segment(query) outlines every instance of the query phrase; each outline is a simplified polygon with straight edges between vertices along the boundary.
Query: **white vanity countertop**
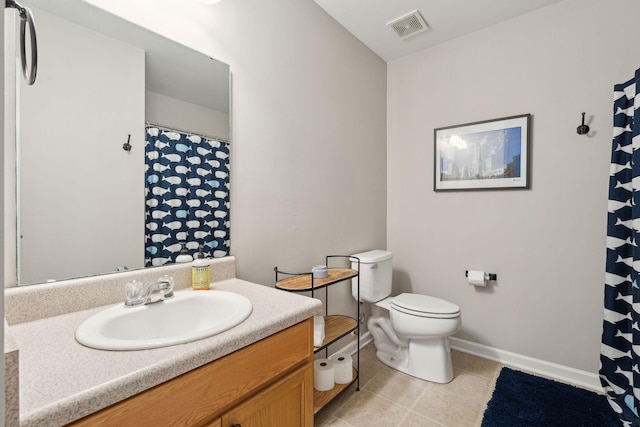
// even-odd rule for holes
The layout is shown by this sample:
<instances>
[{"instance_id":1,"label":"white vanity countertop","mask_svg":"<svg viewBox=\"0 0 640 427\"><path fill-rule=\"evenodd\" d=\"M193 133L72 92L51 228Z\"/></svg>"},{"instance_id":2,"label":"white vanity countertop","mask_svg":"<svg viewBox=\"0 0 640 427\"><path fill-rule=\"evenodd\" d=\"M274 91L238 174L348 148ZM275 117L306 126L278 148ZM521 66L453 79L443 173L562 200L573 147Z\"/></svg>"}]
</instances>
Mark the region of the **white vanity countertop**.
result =
<instances>
[{"instance_id":1,"label":"white vanity countertop","mask_svg":"<svg viewBox=\"0 0 640 427\"><path fill-rule=\"evenodd\" d=\"M212 291L225 290L246 296L253 303L253 312L248 319L236 327L215 336L190 343L149 350L133 351L105 351L88 348L77 343L74 336L76 328L87 318L106 307L101 307L10 326L8 332L19 349L20 365L20 426L60 426L85 416L242 348L321 312L322 303L318 300L237 279L230 279L212 284Z\"/></svg>"}]
</instances>

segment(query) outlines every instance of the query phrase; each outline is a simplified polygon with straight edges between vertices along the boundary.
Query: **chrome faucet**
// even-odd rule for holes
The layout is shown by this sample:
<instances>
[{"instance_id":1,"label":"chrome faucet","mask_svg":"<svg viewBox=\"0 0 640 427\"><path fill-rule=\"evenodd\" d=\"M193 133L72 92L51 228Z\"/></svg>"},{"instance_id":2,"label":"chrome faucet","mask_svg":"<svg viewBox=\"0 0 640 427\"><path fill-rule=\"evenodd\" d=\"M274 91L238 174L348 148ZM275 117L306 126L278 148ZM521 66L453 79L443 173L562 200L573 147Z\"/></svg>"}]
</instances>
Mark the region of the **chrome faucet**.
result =
<instances>
[{"instance_id":1,"label":"chrome faucet","mask_svg":"<svg viewBox=\"0 0 640 427\"><path fill-rule=\"evenodd\" d=\"M139 281L133 281L126 284L126 297L125 306L130 307L155 303L158 302L163 301L174 296L173 290L174 286L173 279L167 276L162 276L156 283L150 284L143 294L143 284Z\"/></svg>"}]
</instances>

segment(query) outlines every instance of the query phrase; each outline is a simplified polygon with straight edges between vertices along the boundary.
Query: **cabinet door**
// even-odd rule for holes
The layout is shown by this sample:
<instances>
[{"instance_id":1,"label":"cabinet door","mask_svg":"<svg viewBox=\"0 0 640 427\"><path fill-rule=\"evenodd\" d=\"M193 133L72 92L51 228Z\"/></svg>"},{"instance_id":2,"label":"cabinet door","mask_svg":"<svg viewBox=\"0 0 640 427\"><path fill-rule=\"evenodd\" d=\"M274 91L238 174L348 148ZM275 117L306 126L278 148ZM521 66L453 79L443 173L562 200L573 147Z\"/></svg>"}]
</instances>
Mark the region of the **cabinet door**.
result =
<instances>
[{"instance_id":1,"label":"cabinet door","mask_svg":"<svg viewBox=\"0 0 640 427\"><path fill-rule=\"evenodd\" d=\"M238 426L243 427L313 427L313 364L309 363L302 367L242 403L222 416L222 427Z\"/></svg>"}]
</instances>

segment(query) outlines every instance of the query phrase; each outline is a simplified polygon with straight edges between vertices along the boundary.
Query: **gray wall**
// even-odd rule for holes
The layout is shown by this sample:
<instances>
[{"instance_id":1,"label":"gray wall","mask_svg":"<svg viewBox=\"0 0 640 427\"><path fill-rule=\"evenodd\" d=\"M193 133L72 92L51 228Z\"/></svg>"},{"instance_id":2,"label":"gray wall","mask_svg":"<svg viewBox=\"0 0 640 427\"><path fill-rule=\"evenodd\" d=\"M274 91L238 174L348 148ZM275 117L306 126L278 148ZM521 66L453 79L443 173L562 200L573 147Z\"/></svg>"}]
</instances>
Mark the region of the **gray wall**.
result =
<instances>
[{"instance_id":1,"label":"gray wall","mask_svg":"<svg viewBox=\"0 0 640 427\"><path fill-rule=\"evenodd\" d=\"M229 64L232 72L231 155L231 252L237 257L238 277L272 287L274 280L274 265L287 270L308 270L312 265L322 263L326 254L349 254L386 245L386 64L345 30L311 0L225 0L214 6L204 6L194 2L186 2L176 9L174 2L143 0L133 3L127 1L90 0L95 4ZM337 288L332 311L353 307L354 302L345 286ZM188 22L186 26L167 26L163 16L175 23ZM145 11L152 6L154 15Z\"/></svg>"},{"instance_id":2,"label":"gray wall","mask_svg":"<svg viewBox=\"0 0 640 427\"><path fill-rule=\"evenodd\" d=\"M21 240L20 259L21 283L40 283L50 279L70 278L115 270L115 266L126 265L130 268L143 267L144 201L143 187L131 184L139 181L144 173L144 150L123 151L121 147L131 133L131 143L139 146L144 139L144 52L34 8L33 13L38 16L39 48L38 82L32 86L20 85L20 200ZM97 241L101 248L119 248L109 253L94 250ZM94 227L98 218L105 227ZM75 266L69 265L72 258Z\"/></svg>"},{"instance_id":3,"label":"gray wall","mask_svg":"<svg viewBox=\"0 0 640 427\"><path fill-rule=\"evenodd\" d=\"M229 114L219 111L214 110L154 92L147 90L145 93L145 120L150 123L166 127L173 127L180 130L197 132L209 137L215 137L227 140L229 139Z\"/></svg>"},{"instance_id":4,"label":"gray wall","mask_svg":"<svg viewBox=\"0 0 640 427\"><path fill-rule=\"evenodd\" d=\"M325 253L347 253L378 247L394 251L396 291L411 290L449 299L461 305L464 318L460 338L592 372L597 371L602 309L612 85L627 80L636 67L640 46L620 43L634 23L639 6L630 0L615 2L569 0L391 63L386 65L310 1L225 0L212 8L190 4L176 11L167 0L152 3L158 14L146 15L151 0L137 2L90 0L106 8L230 64L233 76L232 137L232 250L238 258L239 277L271 285L274 266L299 270L321 261ZM433 193L433 128L524 113L533 113L532 190L500 192ZM465 284L464 269L485 269L499 274L498 285L480 291ZM581 112L586 111L593 131L589 138L575 134ZM191 22L191 26L164 26L161 16L173 16L176 22Z\"/></svg>"},{"instance_id":5,"label":"gray wall","mask_svg":"<svg viewBox=\"0 0 640 427\"><path fill-rule=\"evenodd\" d=\"M602 318L608 181L612 123L613 85L630 79L638 65L640 46L629 33L636 26L640 5L633 1L568 0L388 64L388 88L388 248L394 252L394 285L397 290L409 290L449 299L461 306L463 327L458 337L485 345L597 373ZM520 114L532 113L532 189L522 191L437 193L433 191L433 128ZM477 269L498 273L498 284L483 290L465 284L464 270ZM576 134L583 110L587 115L592 131L588 137Z\"/></svg>"},{"instance_id":6,"label":"gray wall","mask_svg":"<svg viewBox=\"0 0 640 427\"><path fill-rule=\"evenodd\" d=\"M229 26L235 46L233 57L229 58L233 76L232 149L232 251L238 258L238 271L242 278L266 284L273 283L273 266L292 270L309 269L311 265L322 263L326 254L347 254L386 245L386 64L355 39L311 1L281 0L274 2L248 0L237 2L222 2L218 6L233 7L237 25Z\"/></svg>"}]
</instances>

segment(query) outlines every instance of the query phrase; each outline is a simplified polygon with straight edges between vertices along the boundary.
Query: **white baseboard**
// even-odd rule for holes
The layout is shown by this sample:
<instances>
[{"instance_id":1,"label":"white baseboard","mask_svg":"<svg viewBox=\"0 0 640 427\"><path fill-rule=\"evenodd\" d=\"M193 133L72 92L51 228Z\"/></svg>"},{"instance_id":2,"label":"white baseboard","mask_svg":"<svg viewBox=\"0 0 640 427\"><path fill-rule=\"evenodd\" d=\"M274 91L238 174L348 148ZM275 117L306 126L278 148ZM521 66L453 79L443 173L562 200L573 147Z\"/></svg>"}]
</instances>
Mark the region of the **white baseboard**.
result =
<instances>
[{"instance_id":1,"label":"white baseboard","mask_svg":"<svg viewBox=\"0 0 640 427\"><path fill-rule=\"evenodd\" d=\"M345 353L349 354L353 356L356 352L357 348L357 341L354 334L354 339L349 343L340 349L336 351L331 353L332 355L338 353ZM373 338L369 331L368 331L361 335L360 340L360 348L366 347L365 346L370 343L373 342Z\"/></svg>"},{"instance_id":2,"label":"white baseboard","mask_svg":"<svg viewBox=\"0 0 640 427\"><path fill-rule=\"evenodd\" d=\"M599 393L603 393L598 374L573 368L558 364L490 347L454 337L450 337L450 347L453 349L488 359L533 373L590 390Z\"/></svg>"},{"instance_id":3,"label":"white baseboard","mask_svg":"<svg viewBox=\"0 0 640 427\"><path fill-rule=\"evenodd\" d=\"M598 374L589 372L550 362L502 350L454 337L450 337L450 347L455 350L491 360L516 368L583 388L599 393L603 393ZM339 353L346 353L352 355L356 353L357 343L356 339L332 354ZM360 349L373 341L372 335L368 331L360 337Z\"/></svg>"}]
</instances>

